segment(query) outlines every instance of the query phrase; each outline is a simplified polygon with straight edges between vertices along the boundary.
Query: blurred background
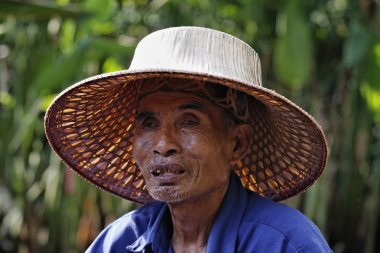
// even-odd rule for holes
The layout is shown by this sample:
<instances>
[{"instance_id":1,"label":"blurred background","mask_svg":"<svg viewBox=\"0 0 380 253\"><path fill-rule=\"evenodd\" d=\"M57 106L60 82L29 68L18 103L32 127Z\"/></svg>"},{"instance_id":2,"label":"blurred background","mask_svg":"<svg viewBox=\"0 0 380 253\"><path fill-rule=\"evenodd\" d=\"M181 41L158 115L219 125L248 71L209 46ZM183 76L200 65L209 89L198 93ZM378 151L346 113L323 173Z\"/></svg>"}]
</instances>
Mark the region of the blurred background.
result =
<instances>
[{"instance_id":1,"label":"blurred background","mask_svg":"<svg viewBox=\"0 0 380 253\"><path fill-rule=\"evenodd\" d=\"M379 1L371 0L129 0L26 0L22 1L0 0L0 252L82 252L105 226L124 213L137 207L132 203L99 190L85 182L64 166L50 148L44 135L43 119L47 106L61 90L82 79L96 74L128 68L136 43L150 32L171 26L190 25L209 27L235 35L250 44L261 55L264 85L286 96L311 113L321 123L329 141L330 155L328 165L322 177L308 192L285 202L304 213L320 227L334 252L380 252L380 50L380 14Z\"/></svg>"}]
</instances>

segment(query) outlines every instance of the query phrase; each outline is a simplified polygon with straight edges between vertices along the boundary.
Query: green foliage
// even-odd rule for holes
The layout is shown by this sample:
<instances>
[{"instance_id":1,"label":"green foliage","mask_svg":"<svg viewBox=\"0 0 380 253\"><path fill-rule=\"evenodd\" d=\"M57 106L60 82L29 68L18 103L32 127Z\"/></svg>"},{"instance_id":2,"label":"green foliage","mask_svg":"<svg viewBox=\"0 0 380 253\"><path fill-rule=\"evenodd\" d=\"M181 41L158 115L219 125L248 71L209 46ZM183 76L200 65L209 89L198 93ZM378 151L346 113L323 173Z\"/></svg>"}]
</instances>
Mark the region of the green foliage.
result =
<instances>
[{"instance_id":1,"label":"green foliage","mask_svg":"<svg viewBox=\"0 0 380 253\"><path fill-rule=\"evenodd\" d=\"M309 25L304 18L303 6L301 1L289 0L286 3L283 9L279 14L277 24L278 35L274 52L275 71L281 80L287 84L295 88L299 88L303 86L305 82L309 80L312 61L312 42Z\"/></svg>"},{"instance_id":2,"label":"green foliage","mask_svg":"<svg viewBox=\"0 0 380 253\"><path fill-rule=\"evenodd\" d=\"M84 18L87 14L83 12L79 11L73 6L70 8L65 8L54 5L47 2L43 4L37 4L32 2L26 1L2 0L1 4L0 15L6 16L12 14L16 16L21 17L24 19L47 19L57 15L63 18Z\"/></svg>"},{"instance_id":3,"label":"green foliage","mask_svg":"<svg viewBox=\"0 0 380 253\"><path fill-rule=\"evenodd\" d=\"M318 224L335 252L378 252L380 248L378 240L380 200L380 47L380 14L378 1L327 0L302 1L248 0L67 0L15 1L1 0L0 5L0 223L0 252L82 252L105 225L136 206L129 202L100 191L66 169L48 145L43 132L43 117L47 107L58 93L73 83L95 74L119 70L129 65L137 42L148 33L166 27L184 25L206 26L233 34L253 46L261 57L264 85L285 95L313 114L322 125L329 141L330 155L327 169L319 181L304 194L287 202L301 210Z\"/></svg>"},{"instance_id":4,"label":"green foliage","mask_svg":"<svg viewBox=\"0 0 380 253\"><path fill-rule=\"evenodd\" d=\"M368 62L366 68L361 86L361 90L364 97L369 107L375 115L376 122L380 122L380 81L379 83L380 77L380 40L376 40L369 48L370 50Z\"/></svg>"},{"instance_id":5,"label":"green foliage","mask_svg":"<svg viewBox=\"0 0 380 253\"><path fill-rule=\"evenodd\" d=\"M352 67L359 63L364 57L367 53L369 46L371 38L366 28L357 23L353 23L351 28L350 33L344 45L343 52L343 60L344 64L348 67Z\"/></svg>"}]
</instances>

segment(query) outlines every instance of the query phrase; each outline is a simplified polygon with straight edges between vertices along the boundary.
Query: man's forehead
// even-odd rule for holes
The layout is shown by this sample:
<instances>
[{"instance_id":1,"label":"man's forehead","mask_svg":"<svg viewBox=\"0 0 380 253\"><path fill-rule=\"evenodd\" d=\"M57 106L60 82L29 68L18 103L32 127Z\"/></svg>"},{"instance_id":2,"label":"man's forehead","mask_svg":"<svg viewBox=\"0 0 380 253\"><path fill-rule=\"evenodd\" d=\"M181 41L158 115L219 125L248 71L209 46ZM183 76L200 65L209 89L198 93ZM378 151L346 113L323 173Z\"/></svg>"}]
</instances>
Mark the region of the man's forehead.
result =
<instances>
[{"instance_id":1,"label":"man's forehead","mask_svg":"<svg viewBox=\"0 0 380 253\"><path fill-rule=\"evenodd\" d=\"M213 105L217 107L217 109L221 110L227 113L232 122L243 122L247 120L248 110L246 96L242 93L222 85L200 80L165 77L163 78L153 78L144 80L140 87L137 110L139 110L141 104L140 102L147 96L156 92L164 91L167 92L182 92L187 95L191 94L193 98L201 99L205 103ZM167 99L163 98L158 99L158 104L165 103ZM177 99L181 99L185 98L181 96L171 100L174 101Z\"/></svg>"},{"instance_id":2,"label":"man's forehead","mask_svg":"<svg viewBox=\"0 0 380 253\"><path fill-rule=\"evenodd\" d=\"M136 121L140 121L148 117L155 115L165 114L168 112L180 112L188 110L194 110L209 116L210 117L215 114L216 110L221 110L209 101L194 94L188 94L184 92L168 92L158 91L152 93L141 99L140 104L137 108L136 117Z\"/></svg>"},{"instance_id":3,"label":"man's forehead","mask_svg":"<svg viewBox=\"0 0 380 253\"><path fill-rule=\"evenodd\" d=\"M204 82L197 80L190 79L174 78L152 78L144 80L141 86L141 91L144 95L144 93L148 93L159 90L185 90L189 88L197 88L204 85Z\"/></svg>"},{"instance_id":4,"label":"man's forehead","mask_svg":"<svg viewBox=\"0 0 380 253\"><path fill-rule=\"evenodd\" d=\"M146 96L146 95L156 91L179 91L195 93L203 98L208 98L206 99L214 98L218 99L225 98L228 88L219 84L212 83L205 81L193 79L171 78L151 78L143 81L140 88L140 98Z\"/></svg>"},{"instance_id":5,"label":"man's forehead","mask_svg":"<svg viewBox=\"0 0 380 253\"><path fill-rule=\"evenodd\" d=\"M155 91L141 98L139 102L138 109L142 109L146 108L153 109L159 109L169 107L175 107L178 109L183 109L194 108L203 109L208 107L212 102L195 94L187 92L177 91Z\"/></svg>"}]
</instances>

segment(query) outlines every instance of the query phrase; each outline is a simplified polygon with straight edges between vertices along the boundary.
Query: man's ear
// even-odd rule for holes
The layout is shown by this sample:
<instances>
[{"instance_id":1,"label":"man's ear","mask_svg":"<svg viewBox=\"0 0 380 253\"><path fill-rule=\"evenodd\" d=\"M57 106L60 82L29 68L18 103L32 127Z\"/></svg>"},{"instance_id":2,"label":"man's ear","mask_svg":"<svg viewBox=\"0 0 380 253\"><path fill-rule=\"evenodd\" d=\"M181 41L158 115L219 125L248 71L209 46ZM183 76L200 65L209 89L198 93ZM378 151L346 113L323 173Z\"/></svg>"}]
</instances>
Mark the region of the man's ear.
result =
<instances>
[{"instance_id":1,"label":"man's ear","mask_svg":"<svg viewBox=\"0 0 380 253\"><path fill-rule=\"evenodd\" d=\"M236 142L235 140L235 145L233 149L232 160L231 162L235 165L236 164L247 154L249 147L251 143L251 139L252 129L250 125L248 124L239 124L234 127L233 132Z\"/></svg>"}]
</instances>

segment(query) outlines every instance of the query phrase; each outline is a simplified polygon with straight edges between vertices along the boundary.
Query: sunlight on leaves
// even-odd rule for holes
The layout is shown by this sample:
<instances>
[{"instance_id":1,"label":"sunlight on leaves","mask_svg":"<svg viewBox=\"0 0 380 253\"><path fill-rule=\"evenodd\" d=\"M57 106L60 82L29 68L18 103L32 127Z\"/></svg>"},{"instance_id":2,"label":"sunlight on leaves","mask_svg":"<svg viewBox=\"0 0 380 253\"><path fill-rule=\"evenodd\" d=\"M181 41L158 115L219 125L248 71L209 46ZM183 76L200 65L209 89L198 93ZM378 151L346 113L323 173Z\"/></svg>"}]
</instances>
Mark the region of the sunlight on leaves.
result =
<instances>
[{"instance_id":1,"label":"sunlight on leaves","mask_svg":"<svg viewBox=\"0 0 380 253\"><path fill-rule=\"evenodd\" d=\"M50 95L46 95L42 97L41 107L41 111L46 111L49 106L53 101L54 99L57 95L58 94L48 94Z\"/></svg>"},{"instance_id":2,"label":"sunlight on leaves","mask_svg":"<svg viewBox=\"0 0 380 253\"><path fill-rule=\"evenodd\" d=\"M103 68L103 72L108 73L108 72L112 72L122 70L124 69L117 61L115 58L110 57L109 59L108 57L104 63Z\"/></svg>"},{"instance_id":3,"label":"sunlight on leaves","mask_svg":"<svg viewBox=\"0 0 380 253\"><path fill-rule=\"evenodd\" d=\"M361 86L361 92L369 107L375 114L376 121L380 123L380 43L375 43L372 48L372 53L370 56L369 62L367 66L367 71L366 71L364 80Z\"/></svg>"},{"instance_id":4,"label":"sunlight on leaves","mask_svg":"<svg viewBox=\"0 0 380 253\"><path fill-rule=\"evenodd\" d=\"M12 95L5 91L1 91L0 96L0 105L4 106L8 108L11 108L15 106L16 105L16 101L14 97Z\"/></svg>"}]
</instances>

